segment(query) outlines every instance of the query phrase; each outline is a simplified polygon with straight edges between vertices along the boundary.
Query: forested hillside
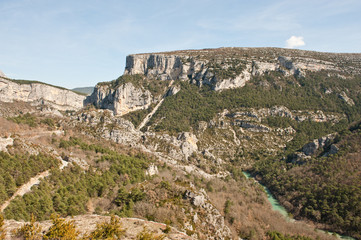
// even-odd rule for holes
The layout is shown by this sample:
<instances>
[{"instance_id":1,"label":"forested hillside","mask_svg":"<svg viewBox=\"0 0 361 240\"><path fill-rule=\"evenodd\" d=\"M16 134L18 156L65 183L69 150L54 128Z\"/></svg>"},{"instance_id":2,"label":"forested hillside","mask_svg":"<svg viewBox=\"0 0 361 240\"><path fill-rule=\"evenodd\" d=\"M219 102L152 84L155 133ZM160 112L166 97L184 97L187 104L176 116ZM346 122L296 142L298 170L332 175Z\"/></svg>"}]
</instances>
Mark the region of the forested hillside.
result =
<instances>
[{"instance_id":1,"label":"forested hillside","mask_svg":"<svg viewBox=\"0 0 361 240\"><path fill-rule=\"evenodd\" d=\"M304 163L300 164L291 162L292 156L285 160L269 159L264 159L256 163L254 168L255 174L261 174L262 180L292 213L297 218L307 218L319 222L327 224L329 229L335 229L340 232L360 238L361 220L361 184L361 154L360 150L361 136L361 129L359 123L357 127L353 127L348 131L344 131L338 135L334 142L340 150L336 154L325 156L323 151L309 159Z\"/></svg>"},{"instance_id":2,"label":"forested hillside","mask_svg":"<svg viewBox=\"0 0 361 240\"><path fill-rule=\"evenodd\" d=\"M49 218L77 216L77 225L90 216L99 219L114 215L123 218L130 217L161 223L164 231L175 228L194 239L335 239L317 229L328 230L361 239L361 168L360 134L361 106L361 54L337 54L273 48L222 48L128 55L124 74L115 80L97 84L92 94L86 97L83 108L79 110L69 109L62 111L40 100L36 105L24 102L0 103L0 203L4 205L5 226L14 230L19 223L10 219L29 221L34 218L46 225ZM250 172L255 179L263 183L297 221L290 221L272 209L264 190L258 183L243 176L244 171ZM21 195L16 192L42 173L47 173L29 185ZM84 237L96 228L94 223L94 227L76 237ZM172 239L170 233L164 232L165 236Z\"/></svg>"}]
</instances>

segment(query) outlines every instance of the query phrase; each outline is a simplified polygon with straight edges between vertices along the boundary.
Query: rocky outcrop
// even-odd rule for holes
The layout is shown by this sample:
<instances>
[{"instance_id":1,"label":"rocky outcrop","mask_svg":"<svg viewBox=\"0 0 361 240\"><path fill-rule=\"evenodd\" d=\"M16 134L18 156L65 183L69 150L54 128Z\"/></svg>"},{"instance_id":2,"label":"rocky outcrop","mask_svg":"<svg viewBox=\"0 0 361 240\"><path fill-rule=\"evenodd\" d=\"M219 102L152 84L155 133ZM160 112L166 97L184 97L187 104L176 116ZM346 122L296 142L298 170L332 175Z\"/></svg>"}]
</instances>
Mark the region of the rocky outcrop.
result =
<instances>
[{"instance_id":1,"label":"rocky outcrop","mask_svg":"<svg viewBox=\"0 0 361 240\"><path fill-rule=\"evenodd\" d=\"M161 80L190 80L191 82L200 86L205 84L210 85L215 91L245 86L246 82L250 80L252 76L262 75L269 72L276 71L282 72L285 76L292 75L297 77L301 77L305 75L307 71L334 70L341 70L335 64L317 59L296 57L279 56L273 59L266 59L262 57L258 57L238 56L233 58L232 55L228 56L217 56L211 55L218 50L215 49L199 51L199 55L195 55L192 51L181 51L170 53L138 54L127 56L126 61L125 75L141 74Z\"/></svg>"},{"instance_id":2,"label":"rocky outcrop","mask_svg":"<svg viewBox=\"0 0 361 240\"><path fill-rule=\"evenodd\" d=\"M301 122L307 120L318 122L329 122L336 123L346 117L339 114L330 114L332 113L326 114L320 110L315 111L307 110L296 110L290 111L287 107L283 106L274 106L270 108L263 108L257 109L249 108L244 111L236 112L226 115L232 118L239 119L256 122L261 122L262 119L270 116L275 117L285 117Z\"/></svg>"},{"instance_id":3,"label":"rocky outcrop","mask_svg":"<svg viewBox=\"0 0 361 240\"><path fill-rule=\"evenodd\" d=\"M260 76L275 71L283 73L286 76L292 75L296 77L303 77L309 71L331 70L336 71L341 71L337 64L335 63L310 57L300 57L292 56L292 52L289 52L290 56L284 55L287 51L279 50L268 56L258 55L250 56L246 54L236 54L238 51L243 53L249 51L245 49L226 49L225 52L231 51L225 55L218 54L219 49L211 49L209 50L168 52L163 53L141 54L129 55L126 59L126 64L124 75L135 75L139 74L145 76L153 81L170 81L172 84L174 80L184 81L188 81L199 86L208 85L215 91L219 91L227 89L242 87L255 76ZM140 84L135 85L131 82L127 82L115 87L110 84L98 84L91 96L87 97L85 104L92 104L101 109L110 109L117 115L123 115L136 110L145 109L159 100L158 96L153 96L152 93ZM262 115L281 116L286 116L294 119L298 121L310 120L321 122L328 121L331 119L321 112L313 114L294 113L282 106L278 107L276 106L271 109L266 109L268 112ZM172 96L177 93L180 89L178 84L173 85L169 84L169 89L162 97ZM339 96L349 104L354 102L344 94ZM336 116L333 122L339 121ZM255 53L259 50L254 49Z\"/></svg>"},{"instance_id":4,"label":"rocky outcrop","mask_svg":"<svg viewBox=\"0 0 361 240\"><path fill-rule=\"evenodd\" d=\"M326 157L330 155L335 154L339 151L339 149L336 145L332 143L335 138L335 134L330 134L328 135L314 140L304 145L301 152L295 152L292 157L290 161L295 164L302 165L306 163L308 161L315 155L323 152L323 157Z\"/></svg>"},{"instance_id":5,"label":"rocky outcrop","mask_svg":"<svg viewBox=\"0 0 361 240\"><path fill-rule=\"evenodd\" d=\"M126 61L126 65L124 74L128 74L132 75L139 74L143 74L148 76L150 75L159 77L162 80L169 80L182 78L186 79L185 70L182 63L182 58L178 56L158 54L140 54L136 55L131 55L127 56Z\"/></svg>"},{"instance_id":6,"label":"rocky outcrop","mask_svg":"<svg viewBox=\"0 0 361 240\"><path fill-rule=\"evenodd\" d=\"M227 79L227 81L223 83L218 81L214 73L212 73L207 65L208 61L206 60L198 60L194 58L183 56L159 54L140 54L136 55L131 55L126 58L126 66L124 74L143 74L149 77L155 77L161 80L190 80L194 83L200 85L207 84L211 85L217 90L225 88L229 88L242 82L241 78L233 79Z\"/></svg>"},{"instance_id":7,"label":"rocky outcrop","mask_svg":"<svg viewBox=\"0 0 361 240\"><path fill-rule=\"evenodd\" d=\"M112 141L124 145L136 147L141 139L142 132L136 130L133 124L129 121L113 114L113 112L109 110L95 110L97 111L83 112L77 115L73 116L73 120L75 120L81 123L85 123L86 126L92 129L92 131L95 135Z\"/></svg>"},{"instance_id":8,"label":"rocky outcrop","mask_svg":"<svg viewBox=\"0 0 361 240\"><path fill-rule=\"evenodd\" d=\"M172 96L176 94L181 90L180 86L171 86L168 90L165 96L168 97L168 96Z\"/></svg>"},{"instance_id":9,"label":"rocky outcrop","mask_svg":"<svg viewBox=\"0 0 361 240\"><path fill-rule=\"evenodd\" d=\"M12 146L14 141L13 139L9 137L10 138L0 138L0 151L4 151L7 152L7 146Z\"/></svg>"},{"instance_id":10,"label":"rocky outcrop","mask_svg":"<svg viewBox=\"0 0 361 240\"><path fill-rule=\"evenodd\" d=\"M349 97L347 95L344 91L342 92L338 95L340 99L341 99L347 104L351 106L354 106L355 104L353 100Z\"/></svg>"},{"instance_id":11,"label":"rocky outcrop","mask_svg":"<svg viewBox=\"0 0 361 240\"><path fill-rule=\"evenodd\" d=\"M146 171L146 175L148 176L152 176L157 174L159 173L158 168L155 164L151 164Z\"/></svg>"},{"instance_id":12,"label":"rocky outcrop","mask_svg":"<svg viewBox=\"0 0 361 240\"><path fill-rule=\"evenodd\" d=\"M166 237L163 239L179 240L194 239L173 227L169 227L169 231L165 234L163 231L167 228L167 225L163 223L150 221L145 220L136 218L120 218L120 222L124 230L124 235L121 239L137 239L137 235L146 229L147 230L155 235L163 235ZM73 221L74 225L79 232L81 236L85 236L90 233L96 229L97 225L101 224L105 222L110 222L110 216L93 215L87 214L89 215L81 215L68 217L64 220L69 221ZM26 223L13 220L5 220L4 226L6 233L5 239L17 239L13 232L23 226ZM52 225L52 221L48 220L47 221L37 222L43 231L47 231Z\"/></svg>"},{"instance_id":13,"label":"rocky outcrop","mask_svg":"<svg viewBox=\"0 0 361 240\"><path fill-rule=\"evenodd\" d=\"M236 119L234 122L234 125L241 126L239 127L249 130L247 131L256 132L270 132L271 130L270 128L261 124L256 124L245 121L240 120Z\"/></svg>"},{"instance_id":14,"label":"rocky outcrop","mask_svg":"<svg viewBox=\"0 0 361 240\"><path fill-rule=\"evenodd\" d=\"M247 65L247 68L240 73L240 74L233 78L229 78L223 79L218 80L218 78L215 78L215 83L213 89L216 91L226 89L236 88L245 86L246 82L249 82L247 81L251 80L251 76L250 65Z\"/></svg>"},{"instance_id":15,"label":"rocky outcrop","mask_svg":"<svg viewBox=\"0 0 361 240\"><path fill-rule=\"evenodd\" d=\"M20 84L3 77L0 77L0 101L5 102L10 102L19 101L28 102L34 105L48 105L58 110L78 110L83 107L83 101L86 97L69 90L56 87L40 83L28 82L22 83Z\"/></svg>"},{"instance_id":16,"label":"rocky outcrop","mask_svg":"<svg viewBox=\"0 0 361 240\"><path fill-rule=\"evenodd\" d=\"M244 86L245 82L249 81L251 76L250 70L250 66L240 74L232 78L221 79L215 75L214 70L209 64L209 60L199 60L190 56L184 56L161 54L139 54L128 56L126 60L126 66L124 74L143 74L149 77L154 77L163 80L188 80L200 86L206 84L211 85L214 90L219 90L239 87Z\"/></svg>"},{"instance_id":17,"label":"rocky outcrop","mask_svg":"<svg viewBox=\"0 0 361 240\"><path fill-rule=\"evenodd\" d=\"M206 200L205 196L202 194L197 195L194 193L188 190L187 189L183 196L185 200L186 199L189 199L193 205L196 205L194 206L198 207L204 204Z\"/></svg>"},{"instance_id":18,"label":"rocky outcrop","mask_svg":"<svg viewBox=\"0 0 361 240\"><path fill-rule=\"evenodd\" d=\"M326 157L330 155L336 154L339 150L339 146L338 148L335 144L332 144L329 149L323 156Z\"/></svg>"},{"instance_id":19,"label":"rocky outcrop","mask_svg":"<svg viewBox=\"0 0 361 240\"><path fill-rule=\"evenodd\" d=\"M113 111L115 115L123 115L129 112L141 109L147 108L153 101L153 97L150 91L135 87L132 83L128 82L114 88L109 84L99 84L95 87L94 91L84 102L85 105L92 104L98 108L104 109L108 109Z\"/></svg>"},{"instance_id":20,"label":"rocky outcrop","mask_svg":"<svg viewBox=\"0 0 361 240\"><path fill-rule=\"evenodd\" d=\"M198 149L197 144L198 140L196 136L194 134L187 132L183 132L185 133L180 134L178 138L182 143L180 145L181 150L187 160L188 158L188 157L192 155L193 152L197 152Z\"/></svg>"},{"instance_id":21,"label":"rocky outcrop","mask_svg":"<svg viewBox=\"0 0 361 240\"><path fill-rule=\"evenodd\" d=\"M225 223L224 218L220 213L217 208L214 207L210 202L210 200L206 192L202 188L199 192L187 190L183 193L183 198L190 201L196 208L202 208L202 214L196 214L192 217L195 224L199 223L202 218L203 224L201 225L207 224L213 229L212 238L206 238L209 239L231 239L231 231Z\"/></svg>"},{"instance_id":22,"label":"rocky outcrop","mask_svg":"<svg viewBox=\"0 0 361 240\"><path fill-rule=\"evenodd\" d=\"M310 156L315 154L319 149L323 149L328 146L335 137L335 135L333 134L329 134L329 135L316 139L309 143L303 146L302 151L305 155Z\"/></svg>"}]
</instances>

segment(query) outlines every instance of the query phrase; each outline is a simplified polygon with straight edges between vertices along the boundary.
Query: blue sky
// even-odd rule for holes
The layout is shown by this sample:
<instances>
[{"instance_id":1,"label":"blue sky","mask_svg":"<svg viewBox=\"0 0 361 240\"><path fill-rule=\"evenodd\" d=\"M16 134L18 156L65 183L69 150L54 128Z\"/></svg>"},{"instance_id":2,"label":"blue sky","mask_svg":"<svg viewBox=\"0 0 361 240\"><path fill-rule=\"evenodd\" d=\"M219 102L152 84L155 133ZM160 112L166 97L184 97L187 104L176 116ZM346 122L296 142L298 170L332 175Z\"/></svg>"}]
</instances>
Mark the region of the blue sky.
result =
<instances>
[{"instance_id":1,"label":"blue sky","mask_svg":"<svg viewBox=\"0 0 361 240\"><path fill-rule=\"evenodd\" d=\"M0 0L0 69L10 78L36 80L69 88L94 85L98 82L112 80L123 74L126 55L135 53L190 49L229 47L290 47L308 50L335 52L361 52L361 0L314 0L310 1L286 0L261 0L257 1L243 0L155 0L151 1L139 0L130 1L112 0Z\"/></svg>"}]
</instances>

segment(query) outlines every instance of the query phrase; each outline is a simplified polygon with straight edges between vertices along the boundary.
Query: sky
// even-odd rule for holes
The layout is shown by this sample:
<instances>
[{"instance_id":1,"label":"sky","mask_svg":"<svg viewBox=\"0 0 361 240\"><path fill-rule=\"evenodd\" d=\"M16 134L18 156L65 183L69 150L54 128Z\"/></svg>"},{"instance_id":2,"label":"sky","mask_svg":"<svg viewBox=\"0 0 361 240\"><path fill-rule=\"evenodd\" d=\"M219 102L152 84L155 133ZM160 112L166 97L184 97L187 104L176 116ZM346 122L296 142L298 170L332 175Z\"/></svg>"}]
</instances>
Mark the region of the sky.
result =
<instances>
[{"instance_id":1,"label":"sky","mask_svg":"<svg viewBox=\"0 0 361 240\"><path fill-rule=\"evenodd\" d=\"M177 50L228 47L270 47L293 48L326 52L361 52L361 0L254 0L151 0L75 0L0 0L0 70L10 78L19 79L36 80L68 88L92 86L99 82L112 80L122 75L124 71L126 56L130 54Z\"/></svg>"}]
</instances>

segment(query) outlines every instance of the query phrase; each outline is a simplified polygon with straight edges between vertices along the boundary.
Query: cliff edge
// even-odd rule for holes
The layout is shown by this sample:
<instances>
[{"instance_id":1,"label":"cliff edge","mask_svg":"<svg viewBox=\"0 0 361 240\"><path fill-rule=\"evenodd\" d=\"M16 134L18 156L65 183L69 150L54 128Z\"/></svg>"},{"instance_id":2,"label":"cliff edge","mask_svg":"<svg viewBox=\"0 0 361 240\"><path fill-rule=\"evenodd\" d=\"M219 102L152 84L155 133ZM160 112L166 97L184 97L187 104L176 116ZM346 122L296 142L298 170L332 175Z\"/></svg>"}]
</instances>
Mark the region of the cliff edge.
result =
<instances>
[{"instance_id":1,"label":"cliff edge","mask_svg":"<svg viewBox=\"0 0 361 240\"><path fill-rule=\"evenodd\" d=\"M83 107L83 103L85 96L76 93L70 90L65 89L53 86L38 82L30 81L16 80L12 80L8 78L2 73L0 73L0 101L5 102L10 102L19 101L28 102L34 105L42 105L46 104L58 110L78 110Z\"/></svg>"}]
</instances>

